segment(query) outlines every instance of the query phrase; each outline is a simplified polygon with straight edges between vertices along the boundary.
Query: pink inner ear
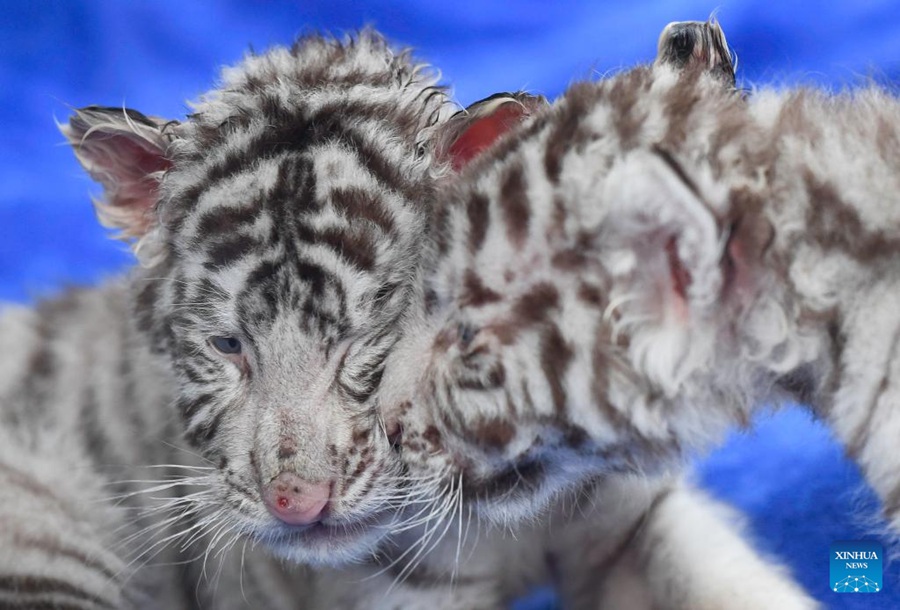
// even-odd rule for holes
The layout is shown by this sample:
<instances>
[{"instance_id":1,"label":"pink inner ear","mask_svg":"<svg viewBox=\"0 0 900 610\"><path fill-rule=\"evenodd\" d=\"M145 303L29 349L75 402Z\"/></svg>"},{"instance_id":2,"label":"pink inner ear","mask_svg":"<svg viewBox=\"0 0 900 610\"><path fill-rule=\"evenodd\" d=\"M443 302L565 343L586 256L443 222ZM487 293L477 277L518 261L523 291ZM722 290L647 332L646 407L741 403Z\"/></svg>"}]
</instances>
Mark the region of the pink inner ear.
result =
<instances>
[{"instance_id":1,"label":"pink inner ear","mask_svg":"<svg viewBox=\"0 0 900 610\"><path fill-rule=\"evenodd\" d=\"M690 273L684 266L678 255L676 237L671 237L666 244L666 251L669 263L670 271L673 287L676 293L683 301L686 300L686 292L692 281Z\"/></svg>"},{"instance_id":2,"label":"pink inner ear","mask_svg":"<svg viewBox=\"0 0 900 610\"><path fill-rule=\"evenodd\" d=\"M131 171L135 176L142 177L152 173L169 169L173 163L155 149L149 149L131 137L116 136L117 141L112 148L117 149L123 159L127 159Z\"/></svg>"},{"instance_id":3,"label":"pink inner ear","mask_svg":"<svg viewBox=\"0 0 900 610\"><path fill-rule=\"evenodd\" d=\"M145 143L129 135L116 134L81 145L83 153L96 164L90 173L103 184L107 191L106 207L110 210L106 220L121 229L124 237L140 237L150 230L154 221L149 212L155 205L157 200L158 180L154 175L171 167L172 163L161 151L150 143Z\"/></svg>"},{"instance_id":4,"label":"pink inner ear","mask_svg":"<svg viewBox=\"0 0 900 610\"><path fill-rule=\"evenodd\" d=\"M520 123L527 114L526 110L521 104L510 102L505 104L488 116L476 120L458 137L450 147L448 153L451 160L452 168L456 171L460 170L485 149L495 142L501 136Z\"/></svg>"}]
</instances>

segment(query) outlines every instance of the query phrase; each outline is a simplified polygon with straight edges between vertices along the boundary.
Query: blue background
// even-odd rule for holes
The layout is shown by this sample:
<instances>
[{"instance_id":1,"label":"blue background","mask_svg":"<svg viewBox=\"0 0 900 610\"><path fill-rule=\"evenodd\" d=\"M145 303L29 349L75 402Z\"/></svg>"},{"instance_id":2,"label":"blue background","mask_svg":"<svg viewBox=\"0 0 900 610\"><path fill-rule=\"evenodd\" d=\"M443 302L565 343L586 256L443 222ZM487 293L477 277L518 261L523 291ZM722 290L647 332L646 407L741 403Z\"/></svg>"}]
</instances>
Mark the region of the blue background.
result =
<instances>
[{"instance_id":1,"label":"blue background","mask_svg":"<svg viewBox=\"0 0 900 610\"><path fill-rule=\"evenodd\" d=\"M132 261L122 245L109 241L94 220L87 194L97 190L83 174L55 128L54 118L64 122L69 108L91 104L126 105L157 116L183 117L185 102L213 86L217 67L237 61L249 46L259 50L309 29L351 30L372 23L396 41L416 47L420 56L440 67L463 105L498 90L526 89L553 97L575 78L593 77L653 58L657 36L669 20L705 19L715 7L729 40L739 55L739 77L745 84L810 82L830 86L858 83L868 77L895 83L900 75L900 7L891 1L834 2L666 1L615 3L570 3L535 0L513 4L473 0L449 2L236 2L3 2L0 33L0 300L30 301L67 283L90 283L120 270ZM900 608L900 571L895 563L885 564L885 592L863 596L832 593L828 588L829 546L833 541L864 538L882 540L876 500L826 431L797 407L761 419L752 433L734 435L724 447L697 461L697 477L710 492L740 508L748 517L750 532L759 547L788 565L804 586L830 608Z\"/></svg>"}]
</instances>

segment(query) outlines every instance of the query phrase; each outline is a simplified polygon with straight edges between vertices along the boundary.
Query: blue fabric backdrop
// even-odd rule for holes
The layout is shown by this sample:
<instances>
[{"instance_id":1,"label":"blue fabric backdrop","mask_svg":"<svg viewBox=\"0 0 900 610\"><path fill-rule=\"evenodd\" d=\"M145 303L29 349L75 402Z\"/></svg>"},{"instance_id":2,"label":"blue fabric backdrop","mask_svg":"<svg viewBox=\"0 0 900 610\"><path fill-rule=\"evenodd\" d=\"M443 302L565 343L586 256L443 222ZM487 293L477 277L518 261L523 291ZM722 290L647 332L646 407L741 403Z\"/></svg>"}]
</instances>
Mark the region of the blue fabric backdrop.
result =
<instances>
[{"instance_id":1,"label":"blue fabric backdrop","mask_svg":"<svg viewBox=\"0 0 900 610\"><path fill-rule=\"evenodd\" d=\"M69 108L90 104L127 105L155 115L181 117L187 111L184 103L213 85L216 67L235 62L249 46L259 50L309 29L351 30L371 23L397 41L417 47L420 55L440 67L461 102L467 103L494 91L524 88L555 97L574 79L598 74L652 59L658 34L669 20L705 19L714 7L740 60L739 75L744 84L812 82L833 87L871 78L895 83L900 75L900 7L888 0L849 3L663 0L615 4L530 1L511 4L483 0L364 2L344 0L297 2L88 2L71 0L67 2L4 2L0 31L0 178L0 300L30 301L67 283L92 283L131 264L124 247L108 240L93 218L87 195L97 190L81 172L53 123L65 119ZM887 541L879 535L876 500L826 431L798 408L763 418L751 434L735 434L724 447L697 460L697 479L715 495L737 506L748 516L750 531L760 547L789 565L800 582L829 608L900 608L900 569L895 562L886 568L884 592L866 595L833 594L828 587L828 547L833 540L866 538ZM552 601L530 601L529 607L551 607Z\"/></svg>"}]
</instances>

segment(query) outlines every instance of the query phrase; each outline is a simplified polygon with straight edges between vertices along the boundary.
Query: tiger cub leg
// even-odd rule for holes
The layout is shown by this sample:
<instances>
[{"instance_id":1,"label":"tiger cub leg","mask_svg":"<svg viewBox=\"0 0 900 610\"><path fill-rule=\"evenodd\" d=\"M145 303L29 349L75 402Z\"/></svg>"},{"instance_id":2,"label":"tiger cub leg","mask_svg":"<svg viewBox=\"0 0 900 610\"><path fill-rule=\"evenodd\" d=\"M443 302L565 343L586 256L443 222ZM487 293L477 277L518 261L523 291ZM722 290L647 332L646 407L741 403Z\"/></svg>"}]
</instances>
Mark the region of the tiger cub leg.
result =
<instances>
[{"instance_id":1,"label":"tiger cub leg","mask_svg":"<svg viewBox=\"0 0 900 610\"><path fill-rule=\"evenodd\" d=\"M810 609L819 606L792 578L785 568L757 553L743 537L734 512L681 481L670 482L627 479L608 484L597 491L597 504L565 532L561 542L569 547L557 550L557 575L563 575L560 586L567 607L582 609L608 608L693 610Z\"/></svg>"},{"instance_id":2,"label":"tiger cub leg","mask_svg":"<svg viewBox=\"0 0 900 610\"><path fill-rule=\"evenodd\" d=\"M787 568L759 554L743 536L739 514L700 491L682 483L660 498L637 542L634 555L653 596L656 607L666 603L673 607L700 610L726 607L741 610L777 608L784 609L801 609L816 608L819 604L794 582Z\"/></svg>"}]
</instances>

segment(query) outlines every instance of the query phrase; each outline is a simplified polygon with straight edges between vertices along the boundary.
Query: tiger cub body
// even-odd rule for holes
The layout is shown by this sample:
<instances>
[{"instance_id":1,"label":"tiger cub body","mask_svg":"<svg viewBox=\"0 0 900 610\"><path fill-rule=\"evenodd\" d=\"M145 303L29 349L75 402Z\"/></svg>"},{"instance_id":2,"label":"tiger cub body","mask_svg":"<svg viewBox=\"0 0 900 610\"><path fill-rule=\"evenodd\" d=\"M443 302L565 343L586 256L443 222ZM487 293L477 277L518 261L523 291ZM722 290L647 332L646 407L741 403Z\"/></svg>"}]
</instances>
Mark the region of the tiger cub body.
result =
<instances>
[{"instance_id":1,"label":"tiger cub body","mask_svg":"<svg viewBox=\"0 0 900 610\"><path fill-rule=\"evenodd\" d=\"M412 469L468 479L472 496L490 498L486 484L513 470L534 473L529 486L516 486L517 502L501 511L487 499L480 507L489 518L516 519L530 516L565 486L603 472L651 472L692 450L712 446L731 425L747 425L754 411L767 401L788 398L808 404L833 429L884 502L884 512L895 528L900 526L900 481L893 455L900 419L896 416L900 384L898 258L900 203L900 101L876 86L837 95L811 90L755 91L749 99L724 90L711 74L662 65L625 72L602 82L574 85L552 108L490 151L442 202L437 245L422 302L423 319L410 335L429 356L416 371L403 373L414 399L395 398L404 427L404 453Z\"/></svg>"},{"instance_id":2,"label":"tiger cub body","mask_svg":"<svg viewBox=\"0 0 900 610\"><path fill-rule=\"evenodd\" d=\"M641 260L639 253L614 250L619 238L605 226L604 192L593 192L626 152L668 138L689 139L693 125L681 125L678 114L708 90L739 108L744 102L715 60L730 62L730 55L717 23L667 28L661 40L699 33L697 48L718 50L691 62L675 61L660 44L660 58L669 58L596 83L578 83L551 106L511 133L464 171L440 196L433 221L434 240L426 256L418 303L404 339L390 357L382 399L389 415L403 424L403 458L414 472L463 476L471 501L484 516L506 522L531 516L570 484L579 485L586 474L653 472L677 463L680 454L697 444L690 432L717 434L734 418L683 397L682 418L669 417L651 391L647 400L633 389L634 379L625 356L645 367L657 382L677 386L680 360L700 348L673 334L630 336L624 332L632 322L651 322L654 311L625 313L638 295L630 285L626 291L611 283L612 270L625 264L638 286L649 292L644 301L668 305L656 265L668 265L667 261ZM685 99L657 99L689 79L702 81L704 89L684 92ZM644 207L638 219L648 223L657 212L663 225L669 211ZM631 189L656 178L649 172L644 178L629 178ZM735 413L749 412L749 405L735 404ZM695 425L699 419L710 419L702 428ZM676 318L665 310L667 324ZM528 486L511 485L524 478Z\"/></svg>"}]
</instances>

